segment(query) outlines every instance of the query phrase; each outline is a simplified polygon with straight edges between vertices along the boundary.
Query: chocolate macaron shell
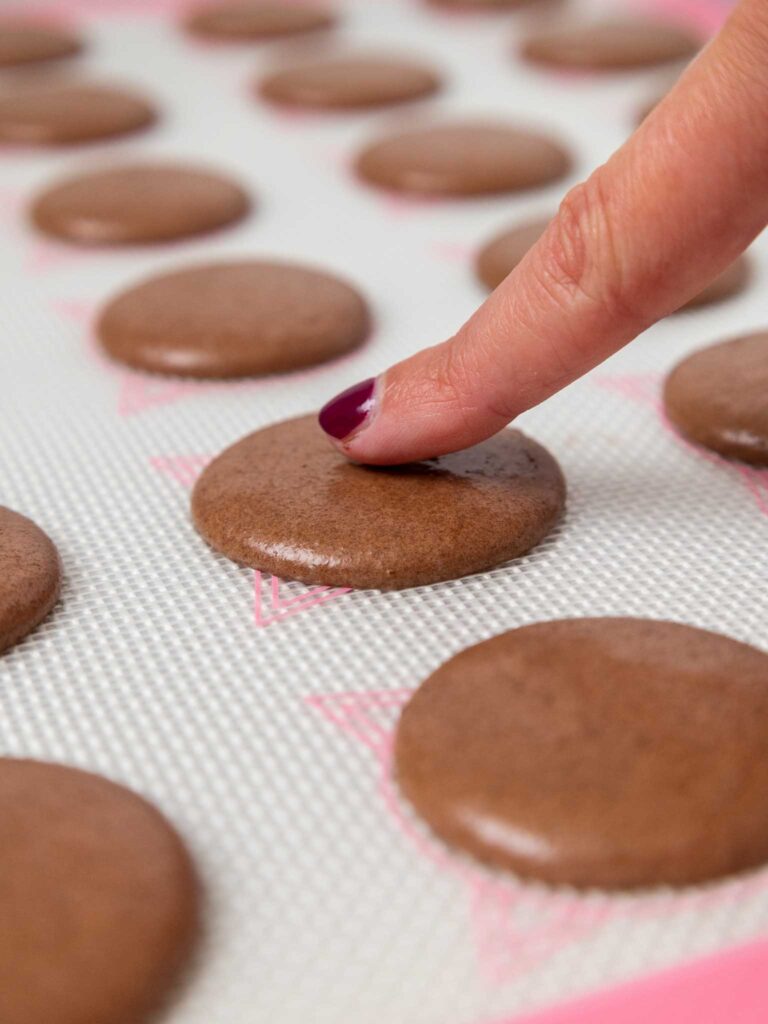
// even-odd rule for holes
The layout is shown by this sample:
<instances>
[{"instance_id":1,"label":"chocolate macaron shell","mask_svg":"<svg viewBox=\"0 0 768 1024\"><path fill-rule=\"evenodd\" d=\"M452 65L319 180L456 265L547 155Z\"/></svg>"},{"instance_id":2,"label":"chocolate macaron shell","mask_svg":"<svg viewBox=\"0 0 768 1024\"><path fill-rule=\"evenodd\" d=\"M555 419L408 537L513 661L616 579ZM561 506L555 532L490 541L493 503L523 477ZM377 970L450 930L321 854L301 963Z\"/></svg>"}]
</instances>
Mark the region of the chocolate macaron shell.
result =
<instances>
[{"instance_id":1,"label":"chocolate macaron shell","mask_svg":"<svg viewBox=\"0 0 768 1024\"><path fill-rule=\"evenodd\" d=\"M159 275L130 288L109 302L98 318L96 333L102 346L113 359L140 370L191 377L227 379L295 370L341 356L362 344L369 333L370 317L365 299L352 287L332 274L299 264L256 260L202 265Z\"/></svg>"},{"instance_id":2,"label":"chocolate macaron shell","mask_svg":"<svg viewBox=\"0 0 768 1024\"><path fill-rule=\"evenodd\" d=\"M257 88L261 97L278 105L302 108L332 110L346 110L367 109L413 101L434 94L442 86L439 75L422 62L387 55L363 54L308 63L274 71L264 77Z\"/></svg>"},{"instance_id":3,"label":"chocolate macaron shell","mask_svg":"<svg viewBox=\"0 0 768 1024\"><path fill-rule=\"evenodd\" d=\"M45 619L56 603L60 591L62 571L58 553L53 543L44 532L29 519L5 507L0 507L0 654L17 643Z\"/></svg>"},{"instance_id":4,"label":"chocolate macaron shell","mask_svg":"<svg viewBox=\"0 0 768 1024\"><path fill-rule=\"evenodd\" d=\"M701 41L690 31L675 24L642 18L609 18L604 20L577 24L560 24L534 32L523 42L521 53L524 58L534 63L566 69L578 69L596 71L620 71L652 66L692 58L701 47Z\"/></svg>"},{"instance_id":5,"label":"chocolate macaron shell","mask_svg":"<svg viewBox=\"0 0 768 1024\"><path fill-rule=\"evenodd\" d=\"M635 619L570 619L521 627L467 649L444 664L416 690L403 712L395 737L395 771L402 793L439 838L486 863L552 884L610 889L698 884L756 867L768 861L768 763L763 755L768 743L768 654L726 637L674 623Z\"/></svg>"},{"instance_id":6,"label":"chocolate macaron shell","mask_svg":"<svg viewBox=\"0 0 768 1024\"><path fill-rule=\"evenodd\" d=\"M222 453L201 473L192 495L192 522L209 545L234 561L286 578L313 584L391 590L434 583L486 570L529 551L551 531L565 506L565 483L557 463L547 451L518 431L507 430L466 451L411 465L385 468L354 465L332 447L312 415L272 425L246 437Z\"/></svg>"},{"instance_id":7,"label":"chocolate macaron shell","mask_svg":"<svg viewBox=\"0 0 768 1024\"><path fill-rule=\"evenodd\" d=\"M752 277L752 264L747 256L741 255L696 296L681 307L681 310L690 310L717 303L736 296L744 292L749 285Z\"/></svg>"},{"instance_id":8,"label":"chocolate macaron shell","mask_svg":"<svg viewBox=\"0 0 768 1024\"><path fill-rule=\"evenodd\" d=\"M154 807L130 791L96 775L57 764L2 758L0 762L0 818L4 823L0 847L0 1019L5 1024L148 1024L168 999L188 963L199 929L199 886L193 865L176 831Z\"/></svg>"},{"instance_id":9,"label":"chocolate macaron shell","mask_svg":"<svg viewBox=\"0 0 768 1024\"><path fill-rule=\"evenodd\" d=\"M156 112L152 105L140 95L124 89L101 85L68 83L28 87L0 95L0 143L51 146L84 143L132 133L149 126L156 120Z\"/></svg>"},{"instance_id":10,"label":"chocolate macaron shell","mask_svg":"<svg viewBox=\"0 0 768 1024\"><path fill-rule=\"evenodd\" d=\"M518 265L543 234L550 222L546 219L540 219L511 227L495 236L480 249L475 260L475 269L478 280L490 290L497 287ZM678 310L692 310L737 296L747 288L752 276L752 266L747 256L740 256L697 295Z\"/></svg>"},{"instance_id":11,"label":"chocolate macaron shell","mask_svg":"<svg viewBox=\"0 0 768 1024\"><path fill-rule=\"evenodd\" d=\"M689 440L721 455L759 466L768 466L768 333L763 332L730 340L696 351L677 365L666 378L663 395L666 414L672 424Z\"/></svg>"},{"instance_id":12,"label":"chocolate macaron shell","mask_svg":"<svg viewBox=\"0 0 768 1024\"><path fill-rule=\"evenodd\" d=\"M326 30L336 25L336 17L329 9L309 3L292 2L287 3L276 0L244 0L244 2L227 2L208 4L193 11L185 18L184 27L193 34L208 39L222 41L262 41Z\"/></svg>"},{"instance_id":13,"label":"chocolate macaron shell","mask_svg":"<svg viewBox=\"0 0 768 1024\"><path fill-rule=\"evenodd\" d=\"M0 68L9 68L59 60L78 55L84 48L83 40L76 34L64 28L34 21L0 16Z\"/></svg>"},{"instance_id":14,"label":"chocolate macaron shell","mask_svg":"<svg viewBox=\"0 0 768 1024\"><path fill-rule=\"evenodd\" d=\"M495 122L467 121L445 123L386 137L367 146L358 155L355 166L358 176L366 182L383 189L417 195L444 197L480 196L515 192L552 183L564 177L571 167L571 158L563 146L545 134Z\"/></svg>"},{"instance_id":15,"label":"chocolate macaron shell","mask_svg":"<svg viewBox=\"0 0 768 1024\"><path fill-rule=\"evenodd\" d=\"M224 176L191 166L166 164L136 164L83 173L52 184L34 200L30 212L33 223L44 234L73 243L88 246L157 243L206 233L243 219L250 210L250 199L238 184Z\"/></svg>"},{"instance_id":16,"label":"chocolate macaron shell","mask_svg":"<svg viewBox=\"0 0 768 1024\"><path fill-rule=\"evenodd\" d=\"M495 236L481 248L476 257L475 266L477 277L489 290L495 289L522 260L530 248L539 240L549 223L548 219L538 219L509 229Z\"/></svg>"}]
</instances>

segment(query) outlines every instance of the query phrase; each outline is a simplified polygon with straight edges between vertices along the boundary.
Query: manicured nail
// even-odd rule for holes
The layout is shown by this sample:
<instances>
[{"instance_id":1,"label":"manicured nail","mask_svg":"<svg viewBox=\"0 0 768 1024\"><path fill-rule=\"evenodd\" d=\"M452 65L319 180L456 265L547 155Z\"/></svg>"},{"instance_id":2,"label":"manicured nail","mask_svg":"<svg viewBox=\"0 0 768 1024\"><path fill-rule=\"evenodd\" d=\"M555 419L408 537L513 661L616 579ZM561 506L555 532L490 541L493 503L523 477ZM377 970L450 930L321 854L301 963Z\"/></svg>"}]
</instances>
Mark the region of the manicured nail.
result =
<instances>
[{"instance_id":1,"label":"manicured nail","mask_svg":"<svg viewBox=\"0 0 768 1024\"><path fill-rule=\"evenodd\" d=\"M343 440L359 430L371 414L374 404L375 378L370 378L343 391L324 406L319 413L319 424L326 433L337 440Z\"/></svg>"}]
</instances>

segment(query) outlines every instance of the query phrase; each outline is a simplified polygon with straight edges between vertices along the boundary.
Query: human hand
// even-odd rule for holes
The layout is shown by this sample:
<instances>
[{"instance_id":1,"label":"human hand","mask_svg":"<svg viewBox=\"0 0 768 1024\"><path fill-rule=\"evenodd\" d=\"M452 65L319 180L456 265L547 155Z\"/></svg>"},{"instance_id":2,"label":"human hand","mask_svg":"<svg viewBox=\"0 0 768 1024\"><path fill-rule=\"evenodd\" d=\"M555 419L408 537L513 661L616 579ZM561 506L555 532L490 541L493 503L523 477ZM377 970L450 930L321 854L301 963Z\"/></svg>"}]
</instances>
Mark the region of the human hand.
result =
<instances>
[{"instance_id":1,"label":"human hand","mask_svg":"<svg viewBox=\"0 0 768 1024\"><path fill-rule=\"evenodd\" d=\"M398 464L458 450L480 442L605 359L650 326L695 296L739 255L768 222L768 3L764 0L741 0L727 23L625 145L585 181L569 191L542 238L454 337L396 364L379 377L349 389L323 407L319 423L346 456L367 464Z\"/></svg>"}]
</instances>

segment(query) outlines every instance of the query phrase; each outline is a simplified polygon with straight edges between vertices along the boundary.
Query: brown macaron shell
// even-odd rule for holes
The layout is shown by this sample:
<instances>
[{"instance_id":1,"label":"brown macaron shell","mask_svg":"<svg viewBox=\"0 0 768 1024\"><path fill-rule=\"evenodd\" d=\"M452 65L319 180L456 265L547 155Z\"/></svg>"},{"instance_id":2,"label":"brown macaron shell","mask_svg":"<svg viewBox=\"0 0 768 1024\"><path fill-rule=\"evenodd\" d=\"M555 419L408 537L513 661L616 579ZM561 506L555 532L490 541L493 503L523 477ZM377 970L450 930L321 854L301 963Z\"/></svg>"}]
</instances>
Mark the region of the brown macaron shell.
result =
<instances>
[{"instance_id":1,"label":"brown macaron shell","mask_svg":"<svg viewBox=\"0 0 768 1024\"><path fill-rule=\"evenodd\" d=\"M475 268L478 280L490 290L495 289L522 260L530 248L539 240L549 223L548 219L538 219L507 230L495 236L481 248L476 257Z\"/></svg>"},{"instance_id":2,"label":"brown macaron shell","mask_svg":"<svg viewBox=\"0 0 768 1024\"><path fill-rule=\"evenodd\" d=\"M206 233L244 219L250 208L249 196L236 183L223 176L191 166L166 164L138 164L83 173L55 183L39 194L32 204L30 213L34 226L49 236L86 246L158 243Z\"/></svg>"},{"instance_id":3,"label":"brown macaron shell","mask_svg":"<svg viewBox=\"0 0 768 1024\"><path fill-rule=\"evenodd\" d=\"M745 255L741 255L722 272L696 296L681 307L679 311L691 310L718 303L737 296L745 291L751 282L753 270L751 260Z\"/></svg>"},{"instance_id":4,"label":"brown macaron shell","mask_svg":"<svg viewBox=\"0 0 768 1024\"><path fill-rule=\"evenodd\" d=\"M696 351L677 365L666 378L663 395L666 414L672 424L689 440L721 455L760 466L768 466L768 331L730 340Z\"/></svg>"},{"instance_id":5,"label":"brown macaron shell","mask_svg":"<svg viewBox=\"0 0 768 1024\"><path fill-rule=\"evenodd\" d=\"M668 62L692 58L701 47L701 41L689 30L673 23L641 18L608 18L600 21L568 25L559 25L534 32L523 43L521 51L523 57L531 62L560 68L596 71L619 71L654 66Z\"/></svg>"},{"instance_id":6,"label":"brown macaron shell","mask_svg":"<svg viewBox=\"0 0 768 1024\"><path fill-rule=\"evenodd\" d=\"M338 357L361 345L369 332L370 319L366 303L356 290L332 274L296 264L253 260L197 266L153 277L118 295L99 314L96 331L100 344L113 359L140 370L191 377L223 379L290 371Z\"/></svg>"},{"instance_id":7,"label":"brown macaron shell","mask_svg":"<svg viewBox=\"0 0 768 1024\"><path fill-rule=\"evenodd\" d=\"M297 2L277 2L273 0L245 0L245 2L222 2L199 7L188 14L184 22L185 28L193 34L207 39L223 41L262 41L326 30L336 25L336 16L328 9L316 5Z\"/></svg>"},{"instance_id":8,"label":"brown macaron shell","mask_svg":"<svg viewBox=\"0 0 768 1024\"><path fill-rule=\"evenodd\" d=\"M192 495L192 515L195 527L211 547L233 560L285 578L316 584L393 590L428 584L486 570L529 551L551 531L565 506L565 483L557 463L547 451L518 431L506 430L472 449L411 465L388 468L353 465L331 445L313 415L278 423L247 436L219 455L200 475Z\"/></svg>"},{"instance_id":9,"label":"brown macaron shell","mask_svg":"<svg viewBox=\"0 0 768 1024\"><path fill-rule=\"evenodd\" d=\"M45 619L56 603L60 591L62 571L57 549L46 534L29 519L5 507L0 507L0 653L8 649L28 634Z\"/></svg>"},{"instance_id":10,"label":"brown macaron shell","mask_svg":"<svg viewBox=\"0 0 768 1024\"><path fill-rule=\"evenodd\" d=\"M3 1024L148 1024L166 1001L188 961L198 929L199 905L198 885L192 863L176 832L156 809L134 793L99 776L56 764L1 758L0 763L0 819L3 823L0 854L0 1015Z\"/></svg>"},{"instance_id":11,"label":"brown macaron shell","mask_svg":"<svg viewBox=\"0 0 768 1024\"><path fill-rule=\"evenodd\" d=\"M154 123L157 115L152 105L139 95L125 89L87 83L37 84L0 95L0 143L32 145L62 145L84 143L133 133Z\"/></svg>"},{"instance_id":12,"label":"brown macaron shell","mask_svg":"<svg viewBox=\"0 0 768 1024\"><path fill-rule=\"evenodd\" d=\"M768 654L724 636L669 622L637 619L575 619L540 623L516 629L462 651L442 666L418 688L402 713L395 737L395 771L402 792L439 838L486 863L553 884L614 889L702 883L761 865L768 855Z\"/></svg>"},{"instance_id":13,"label":"brown macaron shell","mask_svg":"<svg viewBox=\"0 0 768 1024\"><path fill-rule=\"evenodd\" d=\"M495 236L479 250L475 262L476 275L481 283L491 290L497 287L518 265L543 234L550 222L546 219L537 219L508 229ZM734 297L744 291L749 284L752 274L751 264L747 256L740 256L696 296L683 305L677 312L695 309Z\"/></svg>"},{"instance_id":14,"label":"brown macaron shell","mask_svg":"<svg viewBox=\"0 0 768 1024\"><path fill-rule=\"evenodd\" d=\"M425 196L461 197L507 193L550 184L564 177L572 165L566 149L546 135L496 122L468 121L441 124L388 137L368 145L358 156L355 164L357 173L364 181L384 189Z\"/></svg>"},{"instance_id":15,"label":"brown macaron shell","mask_svg":"<svg viewBox=\"0 0 768 1024\"><path fill-rule=\"evenodd\" d=\"M340 57L278 69L265 76L258 85L258 92L261 97L275 104L293 107L326 110L344 110L367 109L413 101L433 94L440 88L441 78L430 67L421 62L401 57L372 54L362 55Z\"/></svg>"},{"instance_id":16,"label":"brown macaron shell","mask_svg":"<svg viewBox=\"0 0 768 1024\"><path fill-rule=\"evenodd\" d=\"M78 55L83 50L83 40L78 36L65 28L38 22L0 16L0 68L9 68L58 60Z\"/></svg>"}]
</instances>

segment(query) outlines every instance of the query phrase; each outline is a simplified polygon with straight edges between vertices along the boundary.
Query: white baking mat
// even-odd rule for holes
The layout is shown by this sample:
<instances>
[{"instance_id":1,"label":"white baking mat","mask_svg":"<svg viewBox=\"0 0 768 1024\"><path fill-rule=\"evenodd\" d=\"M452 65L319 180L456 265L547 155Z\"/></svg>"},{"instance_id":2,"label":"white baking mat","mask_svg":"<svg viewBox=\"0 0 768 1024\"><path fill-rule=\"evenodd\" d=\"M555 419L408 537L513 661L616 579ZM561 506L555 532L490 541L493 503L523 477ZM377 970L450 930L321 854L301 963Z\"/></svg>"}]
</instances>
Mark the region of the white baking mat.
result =
<instances>
[{"instance_id":1,"label":"white baking mat","mask_svg":"<svg viewBox=\"0 0 768 1024\"><path fill-rule=\"evenodd\" d=\"M654 72L594 79L537 72L513 61L513 39L525 16L444 16L411 0L351 0L345 6L345 42L419 53L443 68L451 84L441 98L416 110L337 117L279 115L249 98L249 82L280 50L206 47L177 33L164 3L74 4L92 44L83 69L144 88L166 111L162 124L143 137L51 156L18 151L1 155L0 501L35 519L59 545L67 574L61 603L44 627L0 660L0 750L71 762L123 781L155 800L184 831L200 864L209 897L209 932L199 965L168 1024L341 1024L482 1024L755 936L768 925L768 871L697 894L621 898L550 893L480 869L433 842L392 790L387 765L390 734L406 694L451 653L505 629L551 617L608 614L668 617L768 646L768 475L707 457L680 442L664 427L657 408L657 379L680 357L701 344L765 325L768 246L754 245L759 277L746 295L718 307L669 319L579 383L521 420L561 461L570 485L569 513L557 533L526 559L470 579L393 594L329 592L264 578L212 554L188 523L189 486L206 459L254 428L316 408L333 393L454 330L483 298L469 270L470 251L505 224L553 209L564 185L516 197L452 203L396 203L356 184L344 168L358 145L381 130L431 113L499 115L554 130L577 154L573 182L610 153L631 131L636 110L665 77ZM376 312L375 336L360 354L310 372L234 385L181 384L129 374L102 362L89 343L88 316L95 305L138 277L191 260L247 255L297 257L343 272L366 291ZM25 225L18 206L55 175L100 162L150 156L201 160L238 176L259 199L256 214L240 227L186 244L121 252L75 252L40 240Z\"/></svg>"}]
</instances>

